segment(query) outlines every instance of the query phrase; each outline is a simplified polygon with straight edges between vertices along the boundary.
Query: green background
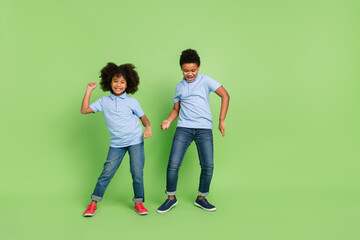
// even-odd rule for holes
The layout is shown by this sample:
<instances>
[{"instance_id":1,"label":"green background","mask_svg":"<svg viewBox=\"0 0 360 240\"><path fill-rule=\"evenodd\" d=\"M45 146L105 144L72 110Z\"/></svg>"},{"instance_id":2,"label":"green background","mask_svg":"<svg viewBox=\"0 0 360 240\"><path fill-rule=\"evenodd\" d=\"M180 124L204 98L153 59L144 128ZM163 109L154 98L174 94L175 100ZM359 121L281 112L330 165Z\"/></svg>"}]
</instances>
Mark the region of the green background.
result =
<instances>
[{"instance_id":1,"label":"green background","mask_svg":"<svg viewBox=\"0 0 360 240\"><path fill-rule=\"evenodd\" d=\"M1 161L0 174L0 235L2 239L146 239L232 238L253 240L360 239L359 151L360 135L359 121L360 1L334 0L277 1L273 0L241 1L135 1L87 1L83 0L45 1L0 0L1 33L0 38ZM131 62L136 66L140 77L140 88L135 95L152 124L153 136L145 141L146 164L145 169L146 206L150 212L148 216L138 216L132 209L132 189L127 156L110 185L95 217L83 219L82 214L87 205L106 156L109 144L109 136L102 114L80 115L80 106L88 82L99 81L99 71L109 60L119 64ZM164 200L166 166L175 128L174 123L166 133L160 130L160 122L167 117L173 105L172 100L176 84L182 77L178 62L181 51L187 48L194 48L199 52L202 62L200 73L205 73L224 85L231 97L230 106L226 121L226 137L222 138L217 129L221 98L212 93L210 99L214 121L215 171L208 200L216 205L217 211L210 214L192 205L196 195L200 169L195 145L190 146L181 169L177 195L179 203L171 212L161 215L156 213L156 209ZM91 102L106 94L98 87L93 93Z\"/></svg>"}]
</instances>

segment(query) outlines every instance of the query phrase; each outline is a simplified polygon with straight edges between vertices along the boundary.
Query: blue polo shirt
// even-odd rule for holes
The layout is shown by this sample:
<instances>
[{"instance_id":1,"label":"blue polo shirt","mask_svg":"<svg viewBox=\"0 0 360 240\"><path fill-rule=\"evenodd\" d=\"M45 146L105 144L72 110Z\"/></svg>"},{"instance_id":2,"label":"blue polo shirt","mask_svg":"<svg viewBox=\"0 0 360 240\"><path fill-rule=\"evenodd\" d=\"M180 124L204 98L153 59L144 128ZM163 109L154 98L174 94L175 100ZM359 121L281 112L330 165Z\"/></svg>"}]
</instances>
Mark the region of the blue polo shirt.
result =
<instances>
[{"instance_id":1,"label":"blue polo shirt","mask_svg":"<svg viewBox=\"0 0 360 240\"><path fill-rule=\"evenodd\" d=\"M213 79L206 75L198 74L194 81L190 83L183 78L181 82L177 84L175 93L175 97L173 99L174 103L181 101L180 102L180 106L179 119L177 125L179 127L209 129L213 129L212 117L210 109L209 100L209 95L211 91L214 92L222 85Z\"/></svg>"},{"instance_id":2,"label":"blue polo shirt","mask_svg":"<svg viewBox=\"0 0 360 240\"><path fill-rule=\"evenodd\" d=\"M143 142L142 128L139 122L138 118L143 116L144 113L140 105L136 99L132 97L130 97L125 93L120 96L117 96L111 93L111 95L102 97L90 105L90 107L95 113L99 111L103 113L107 127L110 133L111 147L125 147L138 144Z\"/></svg>"}]
</instances>

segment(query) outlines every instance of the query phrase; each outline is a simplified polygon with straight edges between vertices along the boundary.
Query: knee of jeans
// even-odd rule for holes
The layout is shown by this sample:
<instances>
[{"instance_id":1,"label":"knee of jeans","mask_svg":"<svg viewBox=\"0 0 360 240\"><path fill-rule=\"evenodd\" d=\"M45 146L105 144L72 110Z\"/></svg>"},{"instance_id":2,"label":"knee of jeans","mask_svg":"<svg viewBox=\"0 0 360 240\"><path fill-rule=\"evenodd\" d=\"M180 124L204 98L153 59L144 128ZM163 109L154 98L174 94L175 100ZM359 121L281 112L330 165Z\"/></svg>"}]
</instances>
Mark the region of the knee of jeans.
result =
<instances>
[{"instance_id":1,"label":"knee of jeans","mask_svg":"<svg viewBox=\"0 0 360 240\"><path fill-rule=\"evenodd\" d=\"M114 165L110 163L106 163L104 166L104 168L101 174L102 177L111 177L113 170L114 172L114 167L115 167Z\"/></svg>"},{"instance_id":2,"label":"knee of jeans","mask_svg":"<svg viewBox=\"0 0 360 240\"><path fill-rule=\"evenodd\" d=\"M179 170L179 167L181 166L174 164L168 164L168 170Z\"/></svg>"},{"instance_id":3,"label":"knee of jeans","mask_svg":"<svg viewBox=\"0 0 360 240\"><path fill-rule=\"evenodd\" d=\"M143 169L141 168L134 168L136 169L132 169L130 170L131 174L135 177L133 178L140 176L142 177L143 175Z\"/></svg>"},{"instance_id":4,"label":"knee of jeans","mask_svg":"<svg viewBox=\"0 0 360 240\"><path fill-rule=\"evenodd\" d=\"M143 177L141 176L136 176L135 178L134 176L133 182L136 183L142 183L143 181Z\"/></svg>"},{"instance_id":5,"label":"knee of jeans","mask_svg":"<svg viewBox=\"0 0 360 240\"><path fill-rule=\"evenodd\" d=\"M104 175L105 173L106 175L111 173L114 167L115 166L113 166L110 164L105 164L103 171Z\"/></svg>"},{"instance_id":6,"label":"knee of jeans","mask_svg":"<svg viewBox=\"0 0 360 240\"><path fill-rule=\"evenodd\" d=\"M100 179L105 180L110 178L113 176L108 172L105 172L101 173L101 174L99 178Z\"/></svg>"},{"instance_id":7,"label":"knee of jeans","mask_svg":"<svg viewBox=\"0 0 360 240\"><path fill-rule=\"evenodd\" d=\"M205 164L201 165L201 169L204 171L208 172L212 172L214 168L213 165L203 165Z\"/></svg>"}]
</instances>

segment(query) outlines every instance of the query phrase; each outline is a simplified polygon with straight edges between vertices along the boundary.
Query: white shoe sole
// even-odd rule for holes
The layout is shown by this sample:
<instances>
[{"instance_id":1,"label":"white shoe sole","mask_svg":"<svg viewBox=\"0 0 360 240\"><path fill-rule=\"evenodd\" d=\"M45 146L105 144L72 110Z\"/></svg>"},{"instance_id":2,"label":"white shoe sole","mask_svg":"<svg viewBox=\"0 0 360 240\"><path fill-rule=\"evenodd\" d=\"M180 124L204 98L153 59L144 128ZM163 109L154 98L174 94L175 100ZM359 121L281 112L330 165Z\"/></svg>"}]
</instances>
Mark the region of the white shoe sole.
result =
<instances>
[{"instance_id":1,"label":"white shoe sole","mask_svg":"<svg viewBox=\"0 0 360 240\"><path fill-rule=\"evenodd\" d=\"M215 207L210 209L205 208L199 204L195 202L194 203L195 205L207 211L214 211L217 209Z\"/></svg>"},{"instance_id":2,"label":"white shoe sole","mask_svg":"<svg viewBox=\"0 0 360 240\"><path fill-rule=\"evenodd\" d=\"M176 203L172 205L169 209L165 210L166 211L157 210L158 213L165 213L171 210L171 208L172 208L176 205L178 204L178 200Z\"/></svg>"},{"instance_id":3,"label":"white shoe sole","mask_svg":"<svg viewBox=\"0 0 360 240\"><path fill-rule=\"evenodd\" d=\"M94 216L97 210L95 210L94 214L86 213L88 214L83 214L84 217L90 217Z\"/></svg>"},{"instance_id":4,"label":"white shoe sole","mask_svg":"<svg viewBox=\"0 0 360 240\"><path fill-rule=\"evenodd\" d=\"M147 215L149 213L147 212L146 212L140 213L136 211L138 210L134 209L139 215Z\"/></svg>"}]
</instances>

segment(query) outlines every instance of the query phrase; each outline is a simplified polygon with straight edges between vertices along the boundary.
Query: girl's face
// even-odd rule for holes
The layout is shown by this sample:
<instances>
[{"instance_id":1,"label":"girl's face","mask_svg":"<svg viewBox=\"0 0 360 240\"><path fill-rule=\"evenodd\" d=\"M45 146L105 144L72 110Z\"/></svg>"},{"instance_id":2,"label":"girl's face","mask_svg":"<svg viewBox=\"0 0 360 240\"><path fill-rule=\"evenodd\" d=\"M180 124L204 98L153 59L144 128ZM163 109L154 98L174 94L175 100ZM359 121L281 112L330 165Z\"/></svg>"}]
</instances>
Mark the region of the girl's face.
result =
<instances>
[{"instance_id":1,"label":"girl's face","mask_svg":"<svg viewBox=\"0 0 360 240\"><path fill-rule=\"evenodd\" d=\"M183 75L186 81L190 83L194 81L198 74L198 72L200 67L195 63L186 63L182 65L181 69L183 73Z\"/></svg>"},{"instance_id":2,"label":"girl's face","mask_svg":"<svg viewBox=\"0 0 360 240\"><path fill-rule=\"evenodd\" d=\"M115 75L112 79L111 83L110 84L112 91L114 95L118 96L122 95L125 91L127 87L127 83L125 79L122 75Z\"/></svg>"}]
</instances>

